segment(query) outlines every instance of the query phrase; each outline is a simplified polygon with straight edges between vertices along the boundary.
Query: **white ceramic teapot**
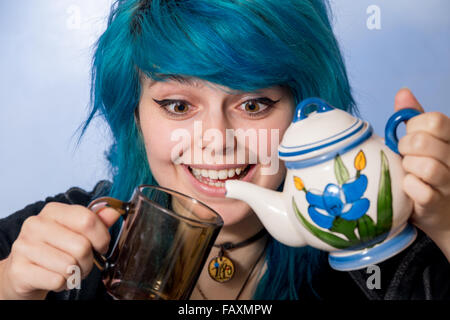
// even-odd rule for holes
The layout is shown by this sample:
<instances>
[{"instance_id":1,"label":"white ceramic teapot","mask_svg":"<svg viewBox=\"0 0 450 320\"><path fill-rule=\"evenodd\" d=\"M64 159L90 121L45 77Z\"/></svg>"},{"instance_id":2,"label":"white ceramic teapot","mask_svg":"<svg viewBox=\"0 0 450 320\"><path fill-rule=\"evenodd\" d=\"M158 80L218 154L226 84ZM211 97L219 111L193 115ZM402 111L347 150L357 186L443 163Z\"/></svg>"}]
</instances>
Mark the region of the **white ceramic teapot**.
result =
<instances>
[{"instance_id":1,"label":"white ceramic teapot","mask_svg":"<svg viewBox=\"0 0 450 320\"><path fill-rule=\"evenodd\" d=\"M401 122L419 114L415 109L403 109L393 115L386 124L386 142L372 132L370 124L328 104L319 98L310 98L301 102L297 107L293 121L285 133L278 149L279 158L283 160L287 169L283 192L277 192L250 183L237 180L228 180L225 185L226 197L243 200L250 205L270 234L280 242L290 246L303 246L308 245L329 252L329 263L334 269L343 271L360 269L380 262L403 250L413 242L417 234L416 228L406 222L412 212L412 202L402 190L402 182L405 174L397 148L398 141L396 131ZM317 105L317 110L308 114L311 105Z\"/></svg>"}]
</instances>

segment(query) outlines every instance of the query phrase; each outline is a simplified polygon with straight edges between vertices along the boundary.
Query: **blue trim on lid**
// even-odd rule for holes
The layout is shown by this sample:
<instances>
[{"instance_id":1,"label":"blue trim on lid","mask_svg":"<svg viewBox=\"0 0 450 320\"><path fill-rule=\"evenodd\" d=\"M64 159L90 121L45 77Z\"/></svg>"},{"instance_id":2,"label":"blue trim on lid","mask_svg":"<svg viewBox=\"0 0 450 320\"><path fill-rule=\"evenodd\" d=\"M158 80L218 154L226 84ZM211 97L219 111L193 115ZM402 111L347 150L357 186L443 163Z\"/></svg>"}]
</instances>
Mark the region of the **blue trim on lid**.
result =
<instances>
[{"instance_id":1,"label":"blue trim on lid","mask_svg":"<svg viewBox=\"0 0 450 320\"><path fill-rule=\"evenodd\" d=\"M350 130L351 130L363 120L357 119L356 120L351 126L344 130L334 135L321 140L320 140L310 143L298 146L294 146L290 147L281 145L280 147L284 149L296 149L301 148L312 145L316 145L317 144L331 139L339 136Z\"/></svg>"},{"instance_id":2,"label":"blue trim on lid","mask_svg":"<svg viewBox=\"0 0 450 320\"><path fill-rule=\"evenodd\" d=\"M286 168L291 169L297 169L304 168L316 165L327 161L332 159L338 155L338 154L342 154L356 147L365 141L372 136L373 131L371 126L369 125L366 131L359 137L353 141L349 144L344 146L341 148L334 150L322 155L308 159L303 160L291 161L285 159L281 159L284 161Z\"/></svg>"},{"instance_id":3,"label":"blue trim on lid","mask_svg":"<svg viewBox=\"0 0 450 320\"><path fill-rule=\"evenodd\" d=\"M282 157L291 157L300 155L308 153L325 148L338 143L354 135L360 131L363 127L365 123L361 121L361 124L355 129L346 135L338 139L332 141L328 143L323 144L316 147L311 148L303 150L291 152L280 152L279 150L279 156Z\"/></svg>"}]
</instances>

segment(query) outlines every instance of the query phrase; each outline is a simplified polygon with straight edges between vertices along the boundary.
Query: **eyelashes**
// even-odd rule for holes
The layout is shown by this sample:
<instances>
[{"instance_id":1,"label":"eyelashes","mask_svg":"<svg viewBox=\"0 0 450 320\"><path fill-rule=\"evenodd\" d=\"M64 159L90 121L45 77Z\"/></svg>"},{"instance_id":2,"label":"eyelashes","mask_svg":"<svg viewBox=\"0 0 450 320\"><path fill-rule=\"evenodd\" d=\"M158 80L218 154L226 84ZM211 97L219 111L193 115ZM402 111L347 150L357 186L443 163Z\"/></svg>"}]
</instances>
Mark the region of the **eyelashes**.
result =
<instances>
[{"instance_id":1,"label":"eyelashes","mask_svg":"<svg viewBox=\"0 0 450 320\"><path fill-rule=\"evenodd\" d=\"M190 107L188 102L183 100L173 100L169 99L163 100L159 100L153 99L161 108L162 110L166 112L170 115L176 117L180 117L186 115L188 112Z\"/></svg>"},{"instance_id":2,"label":"eyelashes","mask_svg":"<svg viewBox=\"0 0 450 320\"><path fill-rule=\"evenodd\" d=\"M264 98L251 99L246 101L239 106L242 107L243 105L243 110L248 116L253 117L260 117L264 115L268 112L270 112L273 106L281 100L274 101L266 97L262 97Z\"/></svg>"},{"instance_id":3,"label":"eyelashes","mask_svg":"<svg viewBox=\"0 0 450 320\"><path fill-rule=\"evenodd\" d=\"M239 105L238 109L242 111L246 116L254 118L261 117L270 111L280 99L275 101L267 97L262 97L260 98L250 99L245 101ZM177 99L165 99L161 100L153 99L153 101L159 105L163 111L173 118L178 118L187 117L191 113L192 113L191 109L195 109L188 101Z\"/></svg>"}]
</instances>

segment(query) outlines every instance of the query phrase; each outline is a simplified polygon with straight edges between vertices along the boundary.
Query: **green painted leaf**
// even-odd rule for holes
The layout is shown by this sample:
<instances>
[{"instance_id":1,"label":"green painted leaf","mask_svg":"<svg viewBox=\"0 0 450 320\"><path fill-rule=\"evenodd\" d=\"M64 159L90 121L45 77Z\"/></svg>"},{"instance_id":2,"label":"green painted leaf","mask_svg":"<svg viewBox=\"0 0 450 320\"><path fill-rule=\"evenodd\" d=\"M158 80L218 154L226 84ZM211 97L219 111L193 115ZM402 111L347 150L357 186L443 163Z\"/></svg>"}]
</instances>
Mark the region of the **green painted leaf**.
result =
<instances>
[{"instance_id":1,"label":"green painted leaf","mask_svg":"<svg viewBox=\"0 0 450 320\"><path fill-rule=\"evenodd\" d=\"M336 178L339 184L341 185L348 181L350 176L349 177L349 172L339 155L338 154L335 158L334 165L334 170Z\"/></svg>"},{"instance_id":2,"label":"green painted leaf","mask_svg":"<svg viewBox=\"0 0 450 320\"><path fill-rule=\"evenodd\" d=\"M361 242L366 242L372 239L376 236L376 226L374 222L369 215L365 215L361 217L361 218L357 220L358 229L359 237L360 235Z\"/></svg>"},{"instance_id":3,"label":"green painted leaf","mask_svg":"<svg viewBox=\"0 0 450 320\"><path fill-rule=\"evenodd\" d=\"M355 220L350 221L343 219L339 217L336 217L330 230L331 231L343 234L347 237L347 239L353 242L359 242L359 240L355 234L355 230L357 223Z\"/></svg>"},{"instance_id":4,"label":"green painted leaf","mask_svg":"<svg viewBox=\"0 0 450 320\"><path fill-rule=\"evenodd\" d=\"M300 212L297 206L294 197L292 198L293 206L294 210L299 218L304 227L310 231L314 235L321 240L333 247L339 249L344 249L350 247L353 243L327 232L320 229L316 227L307 221Z\"/></svg>"},{"instance_id":5,"label":"green painted leaf","mask_svg":"<svg viewBox=\"0 0 450 320\"><path fill-rule=\"evenodd\" d=\"M392 201L391 180L388 160L386 156L382 150L381 152L381 167L380 180L377 203L377 223L376 227L378 236L391 230L392 224L393 214Z\"/></svg>"}]
</instances>

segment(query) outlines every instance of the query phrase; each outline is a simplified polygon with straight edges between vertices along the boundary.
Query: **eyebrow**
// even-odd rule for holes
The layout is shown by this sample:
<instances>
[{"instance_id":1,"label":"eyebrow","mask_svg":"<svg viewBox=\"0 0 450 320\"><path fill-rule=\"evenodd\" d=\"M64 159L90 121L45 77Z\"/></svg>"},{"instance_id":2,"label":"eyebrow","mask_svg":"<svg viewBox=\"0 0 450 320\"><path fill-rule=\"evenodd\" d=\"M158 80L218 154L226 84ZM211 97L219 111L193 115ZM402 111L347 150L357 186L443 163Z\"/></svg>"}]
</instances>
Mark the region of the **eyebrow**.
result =
<instances>
[{"instance_id":1,"label":"eyebrow","mask_svg":"<svg viewBox=\"0 0 450 320\"><path fill-rule=\"evenodd\" d=\"M158 74L158 76L162 79L176 82L181 84L184 85L196 88L203 88L205 85L202 81L201 79L190 76L186 76L173 74ZM227 94L234 95L239 95L247 93L240 90L233 89L229 89ZM150 88L151 87L155 84L159 82L165 82L163 81L151 81L151 82L148 87ZM261 90L256 90L253 92L257 93Z\"/></svg>"},{"instance_id":2,"label":"eyebrow","mask_svg":"<svg viewBox=\"0 0 450 320\"><path fill-rule=\"evenodd\" d=\"M177 82L181 84L198 88L203 87L203 83L202 85L199 80L193 77L179 75L167 74L160 74L158 76L165 80L169 80ZM150 87L159 81L154 81L150 83L149 87Z\"/></svg>"}]
</instances>

